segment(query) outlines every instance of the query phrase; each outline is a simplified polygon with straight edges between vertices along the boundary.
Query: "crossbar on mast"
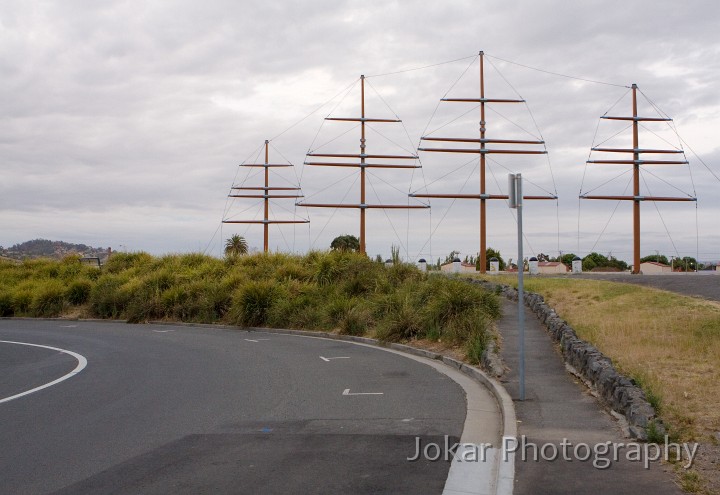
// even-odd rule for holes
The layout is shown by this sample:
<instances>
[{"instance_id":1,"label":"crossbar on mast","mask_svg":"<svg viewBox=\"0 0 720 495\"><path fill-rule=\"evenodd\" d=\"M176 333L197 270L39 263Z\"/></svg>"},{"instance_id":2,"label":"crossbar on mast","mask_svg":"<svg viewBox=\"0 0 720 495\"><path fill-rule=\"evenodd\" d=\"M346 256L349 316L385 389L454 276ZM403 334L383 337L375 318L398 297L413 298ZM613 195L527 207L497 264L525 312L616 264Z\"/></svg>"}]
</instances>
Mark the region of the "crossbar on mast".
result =
<instances>
[{"instance_id":1,"label":"crossbar on mast","mask_svg":"<svg viewBox=\"0 0 720 495\"><path fill-rule=\"evenodd\" d=\"M640 165L678 165L687 164L689 161L671 160L648 160L640 159L640 154L668 154L683 153L683 150L641 149L639 143L639 123L644 121L653 122L667 122L673 120L669 118L651 117L638 117L637 92L638 86L632 83L632 116L600 116L601 119L625 121L631 121L633 129L633 139L632 148L591 148L592 151L615 153L632 153L632 159L624 160L589 160L585 163L604 164L627 164L633 166L633 192L632 196L624 195L580 195L580 199L600 200L633 201L633 274L640 274L640 250L641 242L640 219L640 203L644 201L665 202L688 202L697 201L697 198L691 197L685 198L658 196L641 196L640 191Z\"/></svg>"},{"instance_id":2,"label":"crossbar on mast","mask_svg":"<svg viewBox=\"0 0 720 495\"><path fill-rule=\"evenodd\" d=\"M263 238L264 252L268 252L269 248L269 224L294 224L309 223L309 220L271 220L269 217L269 199L295 199L305 197L302 195L280 194L269 194L270 191L299 191L301 188L291 187L269 186L269 168L278 167L292 167L292 164L273 164L269 163L269 141L265 139L265 163L261 164L243 164L240 166L251 167L264 167L264 186L234 186L230 188L234 190L264 191L264 194L229 194L227 197L251 199L263 199L264 215L263 220L223 220L222 223L231 224L264 224Z\"/></svg>"},{"instance_id":3,"label":"crossbar on mast","mask_svg":"<svg viewBox=\"0 0 720 495\"><path fill-rule=\"evenodd\" d=\"M419 168L419 166L411 165L381 164L369 163L365 160L379 159L392 160L418 160L418 155L366 154L366 123L400 123L400 119L388 119L368 118L365 114L365 75L360 75L361 91L360 99L361 113L360 117L327 118L324 120L336 121L359 122L361 130L360 141L360 153L356 154L348 153L306 153L310 157L337 159L359 159L359 162L317 161L306 161L305 165L332 167L354 167L360 169L360 202L356 204L338 203L313 203L297 202L296 206L319 208L360 209L360 234L359 238L360 252L366 255L366 209L424 209L430 207L426 205L369 204L366 204L366 168L391 169Z\"/></svg>"},{"instance_id":4,"label":"crossbar on mast","mask_svg":"<svg viewBox=\"0 0 720 495\"><path fill-rule=\"evenodd\" d=\"M492 195L486 193L486 155L493 154L547 154L546 150L500 149L487 149L485 144L517 144L544 145L544 140L524 140L490 139L486 137L486 104L499 103L525 103L524 99L506 99L486 98L485 93L484 62L484 52L480 51L479 55L480 77L480 98L441 98L442 102L478 103L480 110L480 138L471 138L437 137L423 136L420 140L429 141L468 143L478 143L480 148L418 148L418 151L448 153L478 154L480 163L480 194L422 194L418 193L410 194L409 197L422 198L472 199L480 201L480 272L485 274L486 270L487 233L486 232L487 200L508 199L508 195ZM554 194L546 196L523 196L523 199L533 200L538 199L558 199Z\"/></svg>"}]
</instances>

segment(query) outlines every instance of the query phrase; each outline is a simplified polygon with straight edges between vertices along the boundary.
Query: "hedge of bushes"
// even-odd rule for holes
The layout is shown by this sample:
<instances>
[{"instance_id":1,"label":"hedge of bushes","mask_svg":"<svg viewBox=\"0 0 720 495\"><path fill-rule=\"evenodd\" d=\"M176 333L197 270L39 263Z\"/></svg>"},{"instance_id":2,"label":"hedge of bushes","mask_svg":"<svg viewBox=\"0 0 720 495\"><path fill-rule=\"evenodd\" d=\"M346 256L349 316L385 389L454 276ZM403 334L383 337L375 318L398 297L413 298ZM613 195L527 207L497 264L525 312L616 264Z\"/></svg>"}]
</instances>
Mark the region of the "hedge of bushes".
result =
<instances>
[{"instance_id":1,"label":"hedge of bushes","mask_svg":"<svg viewBox=\"0 0 720 495\"><path fill-rule=\"evenodd\" d=\"M68 257L62 261L36 260L15 264L0 261L0 316L54 317L70 313L91 317L125 319L131 322L163 320L332 331L356 335L370 335L389 341L425 338L466 345L470 356L478 354L494 336L492 322L500 316L497 296L475 285L441 275L427 275L411 265L399 264L388 268L357 253L330 252L310 252L303 256L280 254L259 254L219 259L199 254L155 256L144 253L114 253L101 269L82 264L77 257Z\"/></svg>"}]
</instances>

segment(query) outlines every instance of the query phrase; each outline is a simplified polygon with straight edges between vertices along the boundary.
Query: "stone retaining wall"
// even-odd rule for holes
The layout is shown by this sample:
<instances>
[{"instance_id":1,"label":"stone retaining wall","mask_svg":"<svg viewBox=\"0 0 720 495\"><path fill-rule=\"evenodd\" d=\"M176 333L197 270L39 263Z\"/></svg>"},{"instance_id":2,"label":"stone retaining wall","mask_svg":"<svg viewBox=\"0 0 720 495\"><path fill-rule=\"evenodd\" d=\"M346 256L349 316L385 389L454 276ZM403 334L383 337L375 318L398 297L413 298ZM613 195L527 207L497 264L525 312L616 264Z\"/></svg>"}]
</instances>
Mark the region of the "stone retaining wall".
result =
<instances>
[{"instance_id":1,"label":"stone retaining wall","mask_svg":"<svg viewBox=\"0 0 720 495\"><path fill-rule=\"evenodd\" d=\"M644 393L633 380L621 374L614 368L612 361L591 344L580 339L574 330L547 305L541 295L524 292L524 303L538 318L543 323L553 339L559 343L564 359L592 389L600 400L611 409L626 419L630 435L638 440L648 440L648 428L654 428L656 434L665 435L665 429L655 410L648 401ZM506 298L518 301L518 290L509 286L499 285L488 282L479 282L490 290L499 290Z\"/></svg>"}]
</instances>

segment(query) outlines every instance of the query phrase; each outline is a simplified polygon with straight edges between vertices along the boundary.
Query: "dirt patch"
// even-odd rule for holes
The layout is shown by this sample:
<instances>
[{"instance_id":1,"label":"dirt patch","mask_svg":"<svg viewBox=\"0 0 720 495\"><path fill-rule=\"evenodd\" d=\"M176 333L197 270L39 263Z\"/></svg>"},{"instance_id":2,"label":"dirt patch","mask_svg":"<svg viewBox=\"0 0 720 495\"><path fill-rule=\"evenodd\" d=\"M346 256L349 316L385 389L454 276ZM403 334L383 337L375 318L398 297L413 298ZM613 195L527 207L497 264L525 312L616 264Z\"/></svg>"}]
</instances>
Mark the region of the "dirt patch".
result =
<instances>
[{"instance_id":1,"label":"dirt patch","mask_svg":"<svg viewBox=\"0 0 720 495\"><path fill-rule=\"evenodd\" d=\"M425 339L415 339L405 343L410 346L415 347L447 356L460 361L467 362L465 352L461 347L455 346L451 346L441 341L436 341Z\"/></svg>"}]
</instances>

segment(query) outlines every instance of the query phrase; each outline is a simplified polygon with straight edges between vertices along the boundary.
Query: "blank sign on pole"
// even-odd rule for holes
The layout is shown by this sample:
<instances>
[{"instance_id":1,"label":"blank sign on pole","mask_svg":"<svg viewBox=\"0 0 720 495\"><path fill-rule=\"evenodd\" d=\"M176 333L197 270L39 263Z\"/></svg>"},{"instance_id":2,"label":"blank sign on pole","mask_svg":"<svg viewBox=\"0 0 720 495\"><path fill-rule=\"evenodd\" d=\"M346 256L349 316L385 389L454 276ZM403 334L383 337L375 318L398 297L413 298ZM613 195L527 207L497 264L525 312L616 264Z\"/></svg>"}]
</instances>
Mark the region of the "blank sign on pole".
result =
<instances>
[{"instance_id":1,"label":"blank sign on pole","mask_svg":"<svg viewBox=\"0 0 720 495\"><path fill-rule=\"evenodd\" d=\"M508 185L509 207L517 210L518 242L518 324L519 346L519 400L525 401L525 373L524 328L524 297L523 276L524 268L523 249L522 210L522 178L520 173L508 175Z\"/></svg>"}]
</instances>

